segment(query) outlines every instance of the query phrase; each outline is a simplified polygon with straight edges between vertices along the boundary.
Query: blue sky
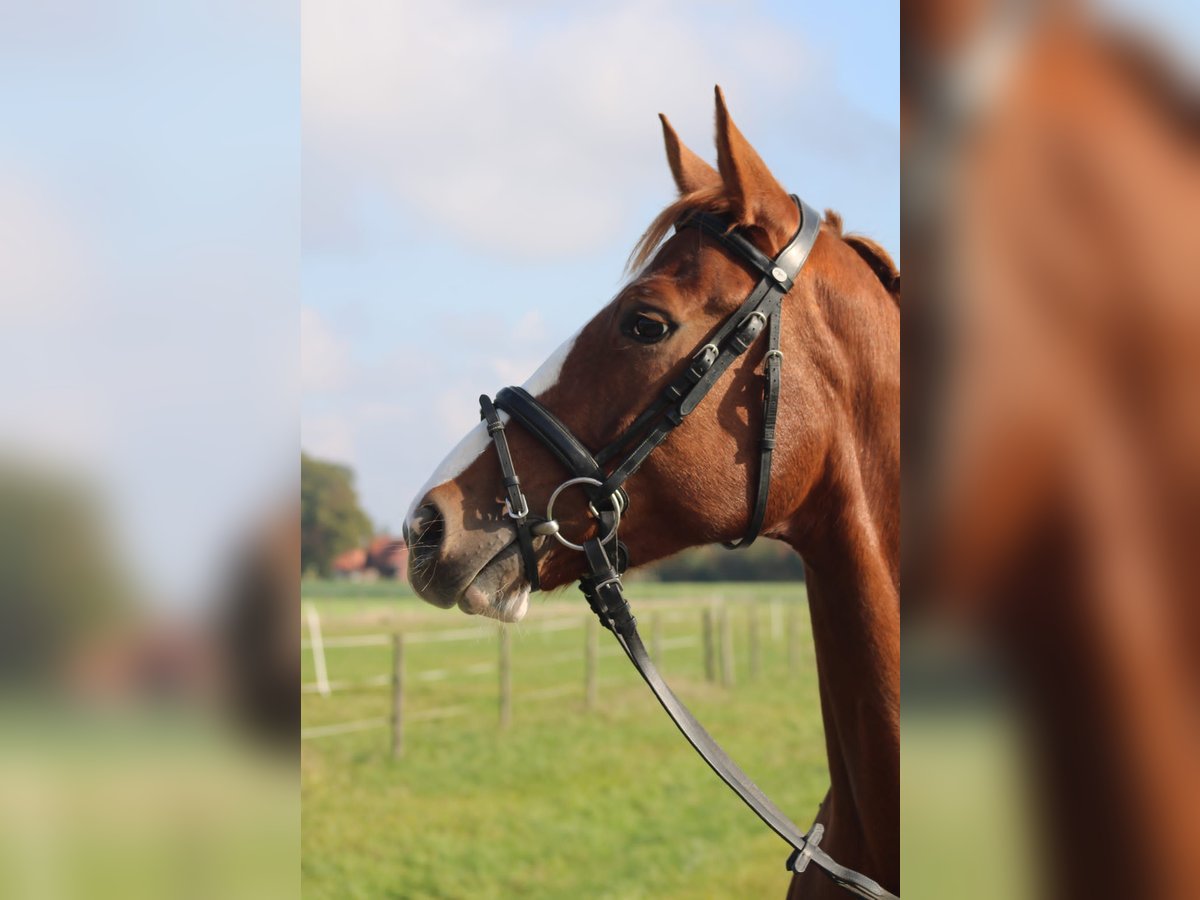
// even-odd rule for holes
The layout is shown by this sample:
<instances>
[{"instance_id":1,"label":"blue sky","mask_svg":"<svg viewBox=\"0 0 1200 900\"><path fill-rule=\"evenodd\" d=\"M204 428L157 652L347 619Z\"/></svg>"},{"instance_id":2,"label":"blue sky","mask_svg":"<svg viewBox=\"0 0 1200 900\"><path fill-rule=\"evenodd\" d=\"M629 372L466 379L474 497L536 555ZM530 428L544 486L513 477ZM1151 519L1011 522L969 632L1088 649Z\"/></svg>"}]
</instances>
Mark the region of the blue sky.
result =
<instances>
[{"instance_id":1,"label":"blue sky","mask_svg":"<svg viewBox=\"0 0 1200 900\"><path fill-rule=\"evenodd\" d=\"M849 228L873 236L899 256L898 11L879 4L622 2L569 7L534 2L508 6L354 2L307 3L304 26L303 448L354 466L366 508L378 524L397 530L412 495L454 441L474 423L477 394L524 380L550 352L609 299L621 283L626 256L642 229L673 195L656 114L665 111L692 149L712 160L713 84L723 85L735 120L784 184L815 205L840 210Z\"/></svg>"}]
</instances>

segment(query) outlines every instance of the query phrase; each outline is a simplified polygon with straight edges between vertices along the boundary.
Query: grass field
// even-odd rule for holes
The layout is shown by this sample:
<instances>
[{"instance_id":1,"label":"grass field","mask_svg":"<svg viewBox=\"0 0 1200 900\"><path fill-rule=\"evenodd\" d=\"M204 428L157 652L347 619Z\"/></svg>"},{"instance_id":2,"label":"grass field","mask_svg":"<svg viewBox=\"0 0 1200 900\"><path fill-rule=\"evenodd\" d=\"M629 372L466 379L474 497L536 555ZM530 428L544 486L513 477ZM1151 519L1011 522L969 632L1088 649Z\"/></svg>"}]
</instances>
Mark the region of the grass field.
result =
<instances>
[{"instance_id":1,"label":"grass field","mask_svg":"<svg viewBox=\"0 0 1200 900\"><path fill-rule=\"evenodd\" d=\"M406 643L407 709L414 716L450 706L462 714L450 719L410 721L404 759L391 760L387 728L304 741L302 752L302 879L308 897L612 897L783 897L787 848L727 791L679 735L606 633L600 635L598 708L584 710L584 602L571 592L536 605L512 634L513 724L503 732L497 727L497 626L426 606L390 584L350 585L306 583L302 594L320 613L326 636L403 630L408 636L481 625L479 637L447 643ZM694 585L639 583L629 591L645 632L657 614L665 649L662 663L675 690L767 793L802 826L807 826L828 786L814 662L803 584ZM700 646L700 610L715 596L726 602L732 625L735 685L728 688L706 681ZM304 728L388 715L388 688L303 698ZM336 682L387 675L392 661L388 646L327 650L329 677ZM750 602L758 609L762 671L752 680L747 656ZM798 654L790 666L785 635L794 621ZM540 626L573 618L582 626L544 632ZM304 682L313 681L311 653L304 652Z\"/></svg>"}]
</instances>

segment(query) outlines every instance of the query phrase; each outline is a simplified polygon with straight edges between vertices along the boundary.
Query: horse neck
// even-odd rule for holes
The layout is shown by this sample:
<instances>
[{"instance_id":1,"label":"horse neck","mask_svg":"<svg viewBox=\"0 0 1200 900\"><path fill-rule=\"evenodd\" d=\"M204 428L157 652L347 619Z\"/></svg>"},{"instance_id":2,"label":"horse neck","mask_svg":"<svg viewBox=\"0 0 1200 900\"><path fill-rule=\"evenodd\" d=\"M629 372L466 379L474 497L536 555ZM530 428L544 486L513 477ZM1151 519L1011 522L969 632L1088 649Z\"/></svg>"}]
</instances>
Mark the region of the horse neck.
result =
<instances>
[{"instance_id":1,"label":"horse neck","mask_svg":"<svg viewBox=\"0 0 1200 900\"><path fill-rule=\"evenodd\" d=\"M831 439L822 477L788 524L783 537L804 557L832 789L820 818L826 826L828 850L841 862L898 887L899 767L899 433L896 374L864 367L864 376L847 394L861 399Z\"/></svg>"}]
</instances>

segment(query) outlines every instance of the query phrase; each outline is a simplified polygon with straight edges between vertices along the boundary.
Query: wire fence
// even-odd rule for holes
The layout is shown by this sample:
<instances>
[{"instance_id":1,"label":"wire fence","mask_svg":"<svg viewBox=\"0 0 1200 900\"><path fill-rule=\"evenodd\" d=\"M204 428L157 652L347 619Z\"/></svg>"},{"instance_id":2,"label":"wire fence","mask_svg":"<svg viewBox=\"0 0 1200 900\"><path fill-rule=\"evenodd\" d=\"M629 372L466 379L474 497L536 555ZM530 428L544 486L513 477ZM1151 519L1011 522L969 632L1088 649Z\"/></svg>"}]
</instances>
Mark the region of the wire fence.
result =
<instances>
[{"instance_id":1,"label":"wire fence","mask_svg":"<svg viewBox=\"0 0 1200 900\"><path fill-rule=\"evenodd\" d=\"M410 710L409 696L415 685L443 682L456 676L494 676L497 724L501 729L511 727L514 703L512 629L480 627L325 636L317 610L309 603L305 617L309 633L300 646L311 654L314 681L301 684L301 693L328 698L336 694L390 690L389 714L302 727L301 740L312 740L376 729L390 729L392 756L402 757L409 724L479 714L478 706L461 702ZM656 663L665 669L666 652L700 647L703 679L732 688L736 675L735 656L746 653L742 669L752 680L761 674L764 643L785 643L789 671L799 664L798 618L800 605L776 600L727 603L717 599L697 608L652 611L643 621L649 624L649 650ZM586 710L597 708L599 686L619 679L600 677L600 659L624 656L618 645L599 646L601 628L595 617L581 615L548 620L522 627L521 636L577 631L585 638L583 650L543 652L532 657L522 653L522 666L559 666L573 662L581 662L580 677L547 687L520 691L520 703L580 695ZM493 641L494 659L449 666L418 667L409 663L411 646ZM391 671L354 679L330 679L326 652L391 648ZM668 625L693 623L696 631L668 636ZM734 616L740 617L741 648L735 647Z\"/></svg>"}]
</instances>

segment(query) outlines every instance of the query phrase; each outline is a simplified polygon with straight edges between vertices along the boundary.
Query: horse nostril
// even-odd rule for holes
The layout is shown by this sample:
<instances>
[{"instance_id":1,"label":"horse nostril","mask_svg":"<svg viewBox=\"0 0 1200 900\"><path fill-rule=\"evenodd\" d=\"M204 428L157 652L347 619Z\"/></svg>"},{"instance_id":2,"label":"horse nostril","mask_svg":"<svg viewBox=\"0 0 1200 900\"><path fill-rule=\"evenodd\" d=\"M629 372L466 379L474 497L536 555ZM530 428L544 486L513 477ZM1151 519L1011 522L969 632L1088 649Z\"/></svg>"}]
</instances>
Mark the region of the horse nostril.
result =
<instances>
[{"instance_id":1,"label":"horse nostril","mask_svg":"<svg viewBox=\"0 0 1200 900\"><path fill-rule=\"evenodd\" d=\"M432 505L425 505L415 511L410 522L406 524L410 557L419 564L435 558L445 535L444 521L437 507Z\"/></svg>"}]
</instances>

